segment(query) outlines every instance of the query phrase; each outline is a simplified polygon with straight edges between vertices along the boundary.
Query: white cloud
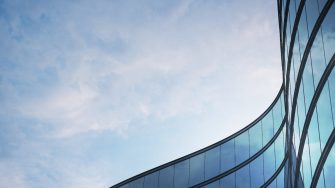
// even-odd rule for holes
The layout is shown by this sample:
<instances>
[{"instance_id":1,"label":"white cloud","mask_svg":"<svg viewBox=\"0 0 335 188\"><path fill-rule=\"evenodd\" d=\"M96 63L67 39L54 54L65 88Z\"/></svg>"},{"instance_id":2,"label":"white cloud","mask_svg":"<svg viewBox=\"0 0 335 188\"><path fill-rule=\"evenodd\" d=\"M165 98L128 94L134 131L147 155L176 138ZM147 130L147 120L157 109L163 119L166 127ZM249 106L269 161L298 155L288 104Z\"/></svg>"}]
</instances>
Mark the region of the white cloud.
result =
<instances>
[{"instance_id":1,"label":"white cloud","mask_svg":"<svg viewBox=\"0 0 335 188\"><path fill-rule=\"evenodd\" d=\"M150 115L165 119L171 117L182 116L186 114L200 114L210 105L224 106L228 102L219 97L226 95L235 95L234 91L226 90L242 87L250 88L254 87L253 82L262 82L264 87L259 87L259 91L264 92L268 91L268 84L273 85L274 91L280 84L280 66L279 59L273 59L279 53L266 54L267 50L264 46L270 43L276 43L277 27L269 19L265 19L255 10L247 10L246 15L235 14L234 21L224 17L198 20L193 20L192 16L197 17L206 14L217 15L210 12L226 10L225 4L221 3L215 8L211 6L201 10L202 3L197 2L191 7L192 1L184 1L166 16L162 16L152 23L146 23L144 27L140 27L124 15L128 23L107 22L108 14L96 19L87 19L80 17L88 4L84 3L81 8L71 7L63 11L63 15L55 15L54 11L50 11L50 23L45 26L44 30L55 30L51 33L41 33L41 36L31 36L24 34L27 39L18 44L23 54L29 53L35 61L30 63L33 68L18 71L19 74L26 74L16 79L24 79L28 78L28 82L40 82L35 74L44 71L50 67L55 70L56 75L42 75L41 80L56 76L55 86L49 86L41 83L43 90L32 88L36 96L25 96L21 92L22 99L19 106L21 114L47 122L51 122L59 126L57 135L69 136L89 131L114 130L123 130L127 127L127 123L135 119L146 119ZM105 51L113 45L113 38L122 36L117 46ZM83 29L83 25L93 25L88 29ZM231 14L235 10L228 10L224 15ZM40 17L33 13L34 21ZM18 56L19 60L23 62L24 56ZM64 27L59 27L60 18ZM47 15L50 10L42 11ZM58 47L54 49L49 43ZM105 8L99 8L105 13ZM270 66L277 63L279 66ZM106 43L105 47L101 41ZM237 6L231 3L232 7ZM64 37L65 41L59 37Z\"/></svg>"}]
</instances>

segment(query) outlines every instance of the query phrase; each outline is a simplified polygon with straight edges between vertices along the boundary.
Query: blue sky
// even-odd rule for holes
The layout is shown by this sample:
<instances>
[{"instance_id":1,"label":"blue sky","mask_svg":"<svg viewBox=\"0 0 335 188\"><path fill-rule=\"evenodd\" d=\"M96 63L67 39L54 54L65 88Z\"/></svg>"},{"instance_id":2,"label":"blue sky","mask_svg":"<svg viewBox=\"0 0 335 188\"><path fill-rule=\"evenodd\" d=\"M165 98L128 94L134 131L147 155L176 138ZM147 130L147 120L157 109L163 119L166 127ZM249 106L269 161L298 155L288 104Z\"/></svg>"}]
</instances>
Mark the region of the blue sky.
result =
<instances>
[{"instance_id":1,"label":"blue sky","mask_svg":"<svg viewBox=\"0 0 335 188\"><path fill-rule=\"evenodd\" d=\"M260 0L249 1L239 0L156 0L67 1L33 1L1 0L0 6L0 187L35 187L107 187L136 174L194 151L222 139L250 123L272 102L281 84L281 76L276 1Z\"/></svg>"}]
</instances>

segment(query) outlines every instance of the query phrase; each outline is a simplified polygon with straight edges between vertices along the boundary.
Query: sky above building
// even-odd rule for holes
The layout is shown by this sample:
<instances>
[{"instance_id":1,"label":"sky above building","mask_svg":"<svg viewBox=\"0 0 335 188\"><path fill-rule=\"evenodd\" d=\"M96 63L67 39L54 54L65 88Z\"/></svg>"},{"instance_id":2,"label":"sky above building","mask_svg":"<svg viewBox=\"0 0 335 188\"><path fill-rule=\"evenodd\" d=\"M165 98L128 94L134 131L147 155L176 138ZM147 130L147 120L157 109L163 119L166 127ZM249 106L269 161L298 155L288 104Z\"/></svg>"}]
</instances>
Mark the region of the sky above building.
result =
<instances>
[{"instance_id":1,"label":"sky above building","mask_svg":"<svg viewBox=\"0 0 335 188\"><path fill-rule=\"evenodd\" d=\"M158 0L62 1L2 0L0 6L0 186L5 188L74 187L107 187L139 173L182 156L220 140L239 130L258 117L271 103L279 90L282 81L281 72L276 0Z\"/></svg>"}]
</instances>

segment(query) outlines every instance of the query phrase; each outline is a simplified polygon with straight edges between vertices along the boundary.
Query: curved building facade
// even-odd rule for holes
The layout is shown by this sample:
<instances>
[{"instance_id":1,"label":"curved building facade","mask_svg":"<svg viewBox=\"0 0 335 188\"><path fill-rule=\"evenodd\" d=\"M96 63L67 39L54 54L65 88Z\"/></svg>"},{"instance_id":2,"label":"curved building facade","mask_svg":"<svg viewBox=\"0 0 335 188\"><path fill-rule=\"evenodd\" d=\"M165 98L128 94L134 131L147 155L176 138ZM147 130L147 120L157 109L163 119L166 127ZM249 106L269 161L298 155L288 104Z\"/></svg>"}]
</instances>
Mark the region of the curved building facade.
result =
<instances>
[{"instance_id":1,"label":"curved building facade","mask_svg":"<svg viewBox=\"0 0 335 188\"><path fill-rule=\"evenodd\" d=\"M335 139L335 112L335 72L333 68L335 64L334 60L335 44L335 11L334 0L286 0L278 1L279 7L279 16L281 43L282 60L283 70L285 103L287 119L288 140L289 162L288 171L289 187L335 187L334 172L335 174L335 150L333 146Z\"/></svg>"},{"instance_id":2,"label":"curved building facade","mask_svg":"<svg viewBox=\"0 0 335 188\"><path fill-rule=\"evenodd\" d=\"M335 73L333 69L335 64L335 11L334 0L278 0L278 11L283 78L283 83L275 99L268 109L253 122L238 132L212 145L190 154L142 173L115 185L111 188L173 188L196 187L216 188L229 187L335 187L335 181L333 175L335 171Z\"/></svg>"}]
</instances>

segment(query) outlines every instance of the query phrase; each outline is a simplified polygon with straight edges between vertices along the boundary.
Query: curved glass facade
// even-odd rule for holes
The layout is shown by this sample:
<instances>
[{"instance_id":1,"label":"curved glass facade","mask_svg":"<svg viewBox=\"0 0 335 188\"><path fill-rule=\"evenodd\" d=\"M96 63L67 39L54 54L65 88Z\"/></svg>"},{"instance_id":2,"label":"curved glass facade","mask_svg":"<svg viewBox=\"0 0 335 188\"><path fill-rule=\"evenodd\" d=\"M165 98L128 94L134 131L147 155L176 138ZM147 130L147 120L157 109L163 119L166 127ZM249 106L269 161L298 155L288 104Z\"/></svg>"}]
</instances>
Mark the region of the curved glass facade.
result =
<instances>
[{"instance_id":1,"label":"curved glass facade","mask_svg":"<svg viewBox=\"0 0 335 188\"><path fill-rule=\"evenodd\" d=\"M191 154L138 175L112 187L146 188L157 187L162 188L207 187L218 187L234 185L238 187L259 187L271 180L273 174L277 171L284 168L282 164L286 162L285 153L285 138L286 134L285 119L284 96L282 87L273 103L262 115L249 125L240 131L221 141ZM284 178L274 180L279 184L284 184Z\"/></svg>"},{"instance_id":2,"label":"curved glass facade","mask_svg":"<svg viewBox=\"0 0 335 188\"><path fill-rule=\"evenodd\" d=\"M238 132L223 140L193 153L140 174L111 187L132 188L166 188L203 187L209 188L230 187L335 187L332 175L335 171L335 151L333 147L335 140L335 72L333 68L335 64L335 11L334 0L278 0L278 10L283 77L283 84L275 100L265 112L253 122Z\"/></svg>"},{"instance_id":3,"label":"curved glass facade","mask_svg":"<svg viewBox=\"0 0 335 188\"><path fill-rule=\"evenodd\" d=\"M284 0L278 1L279 7L279 12L282 59L285 88L284 90L287 119L288 139L289 152L291 156L288 161L287 175L289 182L289 187L334 187L334 182L330 174L335 173L335 153L333 149L335 125L334 121L335 99L335 73L333 70L334 65L335 39L335 11L334 0Z\"/></svg>"}]
</instances>

